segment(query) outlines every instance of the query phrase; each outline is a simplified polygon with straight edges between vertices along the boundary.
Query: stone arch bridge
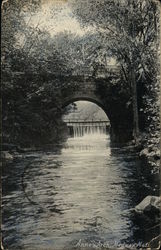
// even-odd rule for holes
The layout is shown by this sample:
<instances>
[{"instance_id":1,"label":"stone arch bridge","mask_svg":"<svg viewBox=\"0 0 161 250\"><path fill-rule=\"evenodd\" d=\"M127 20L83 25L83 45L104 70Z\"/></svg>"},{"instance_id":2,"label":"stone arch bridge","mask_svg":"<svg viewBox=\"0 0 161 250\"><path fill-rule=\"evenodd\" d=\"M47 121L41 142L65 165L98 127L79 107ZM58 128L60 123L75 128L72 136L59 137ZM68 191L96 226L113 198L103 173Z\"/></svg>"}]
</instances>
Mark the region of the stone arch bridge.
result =
<instances>
[{"instance_id":1,"label":"stone arch bridge","mask_svg":"<svg viewBox=\"0 0 161 250\"><path fill-rule=\"evenodd\" d=\"M61 92L62 98L62 108L63 108L72 103L76 101L86 100L94 103L101 107L105 112L110 121L111 127L111 132L110 130L111 137L111 141L118 143L123 143L127 142L132 139L133 123L132 107L127 107L127 102L129 97L121 94L120 87L117 83L112 85L108 78L104 77L104 78L100 77L98 78L90 76L91 77L81 76L72 76L64 78L64 84L62 84ZM115 76L111 76L110 80L111 78L113 81Z\"/></svg>"}]
</instances>

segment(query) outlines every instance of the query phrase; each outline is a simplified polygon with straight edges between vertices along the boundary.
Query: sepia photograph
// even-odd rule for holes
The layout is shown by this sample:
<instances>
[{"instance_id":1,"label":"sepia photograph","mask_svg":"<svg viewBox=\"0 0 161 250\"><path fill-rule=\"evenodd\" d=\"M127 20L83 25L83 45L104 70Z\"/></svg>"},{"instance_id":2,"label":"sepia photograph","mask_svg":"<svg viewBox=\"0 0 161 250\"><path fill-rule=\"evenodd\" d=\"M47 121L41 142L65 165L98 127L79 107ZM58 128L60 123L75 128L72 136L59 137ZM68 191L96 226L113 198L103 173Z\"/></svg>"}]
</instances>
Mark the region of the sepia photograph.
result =
<instances>
[{"instance_id":1,"label":"sepia photograph","mask_svg":"<svg viewBox=\"0 0 161 250\"><path fill-rule=\"evenodd\" d=\"M160 0L3 0L1 6L1 117L1 250L126 250L161 249L161 226L160 209L161 205L160 182L160 86L161 6Z\"/></svg>"}]
</instances>

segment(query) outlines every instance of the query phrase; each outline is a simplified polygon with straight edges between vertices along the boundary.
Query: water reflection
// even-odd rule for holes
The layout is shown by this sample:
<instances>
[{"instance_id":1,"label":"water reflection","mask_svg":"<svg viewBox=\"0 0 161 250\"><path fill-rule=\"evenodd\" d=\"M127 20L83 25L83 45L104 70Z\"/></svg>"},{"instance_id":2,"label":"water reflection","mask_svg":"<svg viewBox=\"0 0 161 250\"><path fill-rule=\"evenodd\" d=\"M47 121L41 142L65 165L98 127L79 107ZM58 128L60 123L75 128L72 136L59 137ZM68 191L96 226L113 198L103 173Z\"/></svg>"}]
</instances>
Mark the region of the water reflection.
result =
<instances>
[{"instance_id":1,"label":"water reflection","mask_svg":"<svg viewBox=\"0 0 161 250\"><path fill-rule=\"evenodd\" d=\"M132 214L129 209L133 208L138 202L148 194L149 190L146 179L142 172L140 163L135 152L124 148L110 148L110 140L108 135L101 133L87 134L83 137L69 138L60 151L56 152L43 152L26 154L24 159L17 162L4 171L3 188L3 227L4 243L12 249L14 248L25 249L36 249L39 247L42 249L70 246L75 246L80 239L86 243L93 241L98 242L128 242L128 243L141 241L146 242L145 229L141 228Z\"/></svg>"}]
</instances>

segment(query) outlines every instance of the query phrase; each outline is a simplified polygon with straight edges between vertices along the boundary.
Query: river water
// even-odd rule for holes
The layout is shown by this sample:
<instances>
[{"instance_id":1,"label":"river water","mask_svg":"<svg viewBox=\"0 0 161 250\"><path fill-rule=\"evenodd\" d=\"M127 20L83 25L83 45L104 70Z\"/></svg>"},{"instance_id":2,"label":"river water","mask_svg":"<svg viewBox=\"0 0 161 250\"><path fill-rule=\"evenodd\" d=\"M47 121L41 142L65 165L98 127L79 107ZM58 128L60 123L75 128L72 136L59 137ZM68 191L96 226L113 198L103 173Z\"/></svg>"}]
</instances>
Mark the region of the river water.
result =
<instances>
[{"instance_id":1,"label":"river water","mask_svg":"<svg viewBox=\"0 0 161 250\"><path fill-rule=\"evenodd\" d=\"M18 159L4 168L2 181L3 185L2 214L2 222L3 244L10 249L59 249L83 246L104 244L117 247L118 244L145 244L158 232L149 229L155 222L142 221L136 217L130 209L137 205L147 194L155 195L158 193L155 182L151 179L150 175L145 173L136 153L132 148L118 147L112 147L110 144L110 138L108 134L102 133L90 133L80 137L70 138L59 147L44 151L30 152L24 154Z\"/></svg>"}]
</instances>

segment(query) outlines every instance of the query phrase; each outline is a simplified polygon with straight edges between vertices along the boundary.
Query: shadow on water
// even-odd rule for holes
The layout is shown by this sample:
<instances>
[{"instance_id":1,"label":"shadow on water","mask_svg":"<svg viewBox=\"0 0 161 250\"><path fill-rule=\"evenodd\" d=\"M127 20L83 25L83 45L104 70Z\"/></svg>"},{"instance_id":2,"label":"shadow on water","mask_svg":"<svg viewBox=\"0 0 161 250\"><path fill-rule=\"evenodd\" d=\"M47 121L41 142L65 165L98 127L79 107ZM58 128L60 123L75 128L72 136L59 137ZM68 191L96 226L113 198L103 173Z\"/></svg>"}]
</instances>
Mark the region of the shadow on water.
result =
<instances>
[{"instance_id":1,"label":"shadow on water","mask_svg":"<svg viewBox=\"0 0 161 250\"><path fill-rule=\"evenodd\" d=\"M123 162L123 167L122 169L125 173L125 167L127 172L126 179L126 183L123 183L124 187L125 194L130 198L129 205L131 208L134 207L142 201L146 196L150 195L159 196L160 191L159 186L160 185L159 178L155 178L151 173L150 169L143 161L139 159L138 155L135 149L130 147L123 147L119 148L111 148L111 154L115 157L120 161L120 167ZM142 242L146 243L150 241L150 239L154 238L160 234L160 226L158 222L158 218L154 215L148 216L138 215L133 212L130 213L131 225L131 229L133 232L133 236L127 239L126 238L126 243L130 244L131 243L137 243L138 245ZM158 242L155 247L158 246Z\"/></svg>"}]
</instances>

